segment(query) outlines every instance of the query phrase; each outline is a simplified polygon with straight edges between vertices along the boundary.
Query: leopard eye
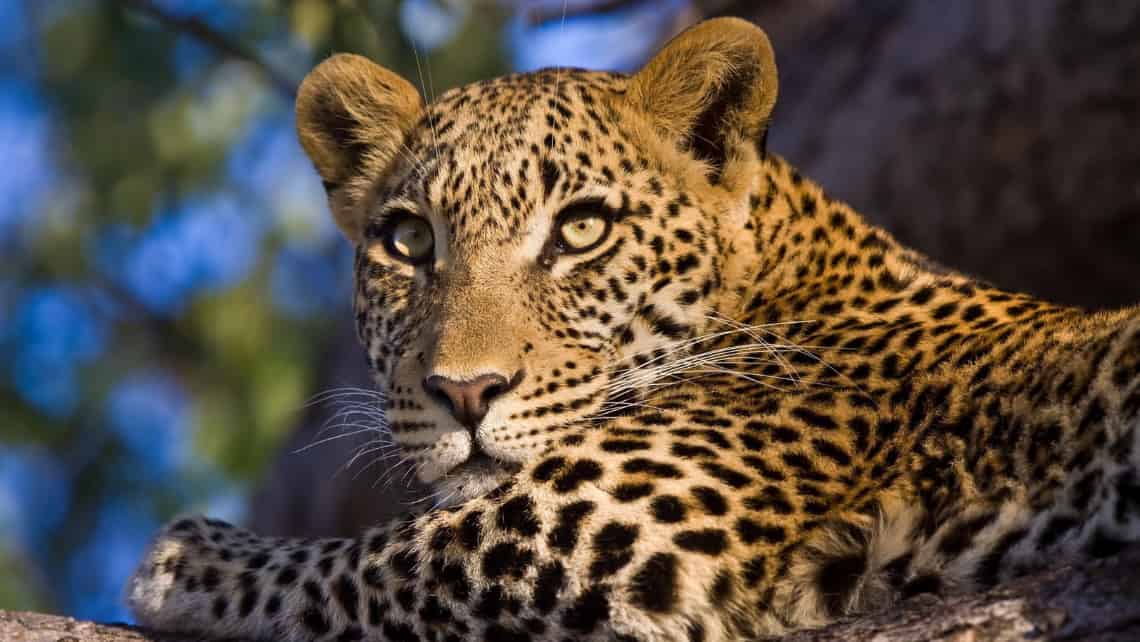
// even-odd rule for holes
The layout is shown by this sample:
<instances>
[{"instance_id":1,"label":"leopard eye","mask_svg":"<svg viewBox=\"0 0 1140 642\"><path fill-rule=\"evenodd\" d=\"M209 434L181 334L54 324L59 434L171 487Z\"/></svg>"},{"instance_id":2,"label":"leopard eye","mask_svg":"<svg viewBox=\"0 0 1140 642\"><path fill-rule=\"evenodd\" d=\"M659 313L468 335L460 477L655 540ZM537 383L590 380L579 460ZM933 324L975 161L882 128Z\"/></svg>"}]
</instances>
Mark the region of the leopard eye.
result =
<instances>
[{"instance_id":1,"label":"leopard eye","mask_svg":"<svg viewBox=\"0 0 1140 642\"><path fill-rule=\"evenodd\" d=\"M386 245L389 252L398 259L413 263L420 263L425 261L433 255L434 241L432 229L429 223L422 218L406 213L390 225L386 238Z\"/></svg>"},{"instance_id":2,"label":"leopard eye","mask_svg":"<svg viewBox=\"0 0 1140 642\"><path fill-rule=\"evenodd\" d=\"M558 226L559 242L562 250L567 253L579 253L584 252L597 246L604 240L610 229L610 222L608 218L599 214L587 213L577 213L564 218Z\"/></svg>"}]
</instances>

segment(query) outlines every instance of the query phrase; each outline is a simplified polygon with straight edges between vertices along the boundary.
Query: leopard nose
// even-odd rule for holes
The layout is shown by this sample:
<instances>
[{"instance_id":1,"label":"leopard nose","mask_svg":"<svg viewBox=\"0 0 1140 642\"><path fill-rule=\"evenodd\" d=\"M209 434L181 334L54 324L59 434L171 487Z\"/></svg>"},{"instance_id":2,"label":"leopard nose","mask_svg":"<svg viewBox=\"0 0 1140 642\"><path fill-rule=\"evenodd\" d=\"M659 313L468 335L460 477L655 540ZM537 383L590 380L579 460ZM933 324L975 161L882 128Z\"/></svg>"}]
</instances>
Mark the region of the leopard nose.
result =
<instances>
[{"instance_id":1,"label":"leopard nose","mask_svg":"<svg viewBox=\"0 0 1140 642\"><path fill-rule=\"evenodd\" d=\"M428 394L449 407L451 413L459 422L473 432L487 413L491 402L515 387L522 379L521 371L509 380L500 374L483 374L469 381L458 381L438 375L428 376L423 382L423 387Z\"/></svg>"}]
</instances>

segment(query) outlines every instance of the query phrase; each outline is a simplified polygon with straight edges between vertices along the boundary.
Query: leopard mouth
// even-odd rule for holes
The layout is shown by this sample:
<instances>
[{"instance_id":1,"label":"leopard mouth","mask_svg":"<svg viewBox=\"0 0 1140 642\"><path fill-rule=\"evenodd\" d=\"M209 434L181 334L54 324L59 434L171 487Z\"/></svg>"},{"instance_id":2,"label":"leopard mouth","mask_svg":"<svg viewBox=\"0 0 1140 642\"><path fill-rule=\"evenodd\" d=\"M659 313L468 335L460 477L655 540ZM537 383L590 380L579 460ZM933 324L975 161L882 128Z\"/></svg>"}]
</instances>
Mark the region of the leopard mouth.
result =
<instances>
[{"instance_id":1,"label":"leopard mouth","mask_svg":"<svg viewBox=\"0 0 1140 642\"><path fill-rule=\"evenodd\" d=\"M501 473L510 473L517 472L521 467L517 464L498 460L483 452L477 452L464 461L453 468L446 474L451 475L491 476Z\"/></svg>"},{"instance_id":2,"label":"leopard mouth","mask_svg":"<svg viewBox=\"0 0 1140 642\"><path fill-rule=\"evenodd\" d=\"M484 495L500 485L521 469L521 464L500 461L480 451L453 468L433 485L438 505L442 506L457 505L474 498Z\"/></svg>"}]
</instances>

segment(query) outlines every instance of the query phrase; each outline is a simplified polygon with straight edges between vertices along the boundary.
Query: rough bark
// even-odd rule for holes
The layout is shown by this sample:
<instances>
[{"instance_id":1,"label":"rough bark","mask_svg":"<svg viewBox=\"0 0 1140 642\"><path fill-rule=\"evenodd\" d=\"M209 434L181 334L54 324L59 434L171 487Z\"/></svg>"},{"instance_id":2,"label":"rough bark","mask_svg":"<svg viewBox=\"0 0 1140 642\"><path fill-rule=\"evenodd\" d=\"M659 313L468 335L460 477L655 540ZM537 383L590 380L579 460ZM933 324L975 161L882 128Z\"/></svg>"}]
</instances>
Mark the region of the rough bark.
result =
<instances>
[{"instance_id":1,"label":"rough bark","mask_svg":"<svg viewBox=\"0 0 1140 642\"><path fill-rule=\"evenodd\" d=\"M137 642L141 641L162 642L197 642L200 638L158 634L123 625L110 625L76 620L68 617L36 613L0 611L0 640L7 642Z\"/></svg>"},{"instance_id":2,"label":"rough bark","mask_svg":"<svg viewBox=\"0 0 1140 642\"><path fill-rule=\"evenodd\" d=\"M782 638L782 642L1024 642L1134 642L1140 639L1140 548L1134 548L1115 558L1075 567L1061 567L1031 575L987 593L941 600L930 596L919 596L896 608L818 630L801 632ZM81 622L63 617L30 613L0 612L0 640L11 642L197 642L197 638L165 635L128 627Z\"/></svg>"}]
</instances>

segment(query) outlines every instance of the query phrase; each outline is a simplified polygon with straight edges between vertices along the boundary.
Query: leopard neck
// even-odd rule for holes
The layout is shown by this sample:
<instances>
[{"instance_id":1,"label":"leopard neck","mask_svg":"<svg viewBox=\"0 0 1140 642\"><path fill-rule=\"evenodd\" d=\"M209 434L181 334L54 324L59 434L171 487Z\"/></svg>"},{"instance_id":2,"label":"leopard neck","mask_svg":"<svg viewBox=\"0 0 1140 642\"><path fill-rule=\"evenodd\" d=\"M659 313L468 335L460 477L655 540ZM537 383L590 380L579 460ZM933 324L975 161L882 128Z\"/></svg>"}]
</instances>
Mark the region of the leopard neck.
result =
<instances>
[{"instance_id":1,"label":"leopard neck","mask_svg":"<svg viewBox=\"0 0 1140 642\"><path fill-rule=\"evenodd\" d=\"M962 274L941 267L919 253L902 246L889 233L869 223L849 206L832 198L783 159L772 154L756 162L746 200L747 216L736 217L743 229L725 231L724 282L733 285L716 304L715 313L739 323L756 324L806 323L818 328L841 324L918 325L934 330L950 332L951 323L980 331L1035 313L1073 313L1077 311L1041 302L1030 296L1005 292Z\"/></svg>"}]
</instances>

